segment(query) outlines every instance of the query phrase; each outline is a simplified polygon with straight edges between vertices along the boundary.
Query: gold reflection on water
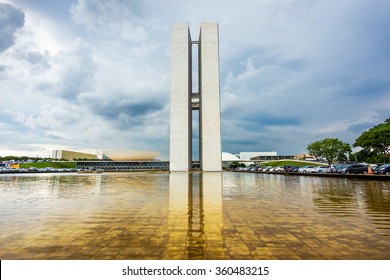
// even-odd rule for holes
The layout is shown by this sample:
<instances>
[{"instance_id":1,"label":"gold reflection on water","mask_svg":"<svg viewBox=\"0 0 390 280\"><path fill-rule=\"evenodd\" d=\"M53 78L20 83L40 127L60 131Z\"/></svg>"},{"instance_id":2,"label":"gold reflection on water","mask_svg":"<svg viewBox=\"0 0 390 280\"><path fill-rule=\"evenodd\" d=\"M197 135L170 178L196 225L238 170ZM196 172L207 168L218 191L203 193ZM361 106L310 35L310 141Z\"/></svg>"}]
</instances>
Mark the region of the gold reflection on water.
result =
<instances>
[{"instance_id":1,"label":"gold reflection on water","mask_svg":"<svg viewBox=\"0 0 390 280\"><path fill-rule=\"evenodd\" d=\"M224 258L222 231L223 222L222 205L222 174L217 172L193 173L175 172L170 174L169 179L169 216L170 236L164 257L170 259L174 258L183 259L217 259Z\"/></svg>"}]
</instances>

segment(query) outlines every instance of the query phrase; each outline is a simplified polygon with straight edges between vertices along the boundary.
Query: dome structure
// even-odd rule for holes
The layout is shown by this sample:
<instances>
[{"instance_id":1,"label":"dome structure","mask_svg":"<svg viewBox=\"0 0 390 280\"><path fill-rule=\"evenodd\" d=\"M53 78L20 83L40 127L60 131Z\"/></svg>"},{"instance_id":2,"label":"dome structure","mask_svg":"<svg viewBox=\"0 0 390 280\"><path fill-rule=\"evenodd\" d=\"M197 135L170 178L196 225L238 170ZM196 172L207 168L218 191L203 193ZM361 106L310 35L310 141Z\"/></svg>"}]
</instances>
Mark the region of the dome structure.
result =
<instances>
[{"instance_id":1,"label":"dome structure","mask_svg":"<svg viewBox=\"0 0 390 280\"><path fill-rule=\"evenodd\" d=\"M226 152L222 152L222 161L240 161L240 159L236 156L230 153Z\"/></svg>"},{"instance_id":2,"label":"dome structure","mask_svg":"<svg viewBox=\"0 0 390 280\"><path fill-rule=\"evenodd\" d=\"M159 152L153 151L145 151L125 150L105 150L107 151L103 151L103 159L106 159L116 161L151 161L156 159L160 154Z\"/></svg>"}]
</instances>

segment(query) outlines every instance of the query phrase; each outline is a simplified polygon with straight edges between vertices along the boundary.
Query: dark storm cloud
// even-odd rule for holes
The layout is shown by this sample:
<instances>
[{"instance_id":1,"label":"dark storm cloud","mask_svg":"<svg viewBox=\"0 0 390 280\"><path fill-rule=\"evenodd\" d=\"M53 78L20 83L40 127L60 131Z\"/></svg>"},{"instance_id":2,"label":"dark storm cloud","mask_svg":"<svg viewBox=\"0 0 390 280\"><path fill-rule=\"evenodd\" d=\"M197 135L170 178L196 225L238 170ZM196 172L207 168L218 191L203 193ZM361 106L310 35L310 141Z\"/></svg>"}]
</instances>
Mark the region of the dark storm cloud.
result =
<instances>
[{"instance_id":1,"label":"dark storm cloud","mask_svg":"<svg viewBox=\"0 0 390 280\"><path fill-rule=\"evenodd\" d=\"M131 127L144 125L148 121L148 117L152 114L161 110L165 105L154 100L131 100L131 96L127 98L118 99L110 100L92 100L89 98L84 98L82 102L86 102L85 105L90 109L92 113L105 119L111 122L115 127L122 128L127 128Z\"/></svg>"},{"instance_id":2,"label":"dark storm cloud","mask_svg":"<svg viewBox=\"0 0 390 280\"><path fill-rule=\"evenodd\" d=\"M250 111L245 113L239 110L235 110L231 109L223 112L223 120L227 123L235 119L240 119L239 126L244 129L250 130L257 129L255 131L264 130L264 127L273 126L287 126L291 125L294 126L302 124L303 121L301 117L296 116L296 114L280 113L280 115L273 115L269 113L262 111L257 110L254 107L254 111Z\"/></svg>"},{"instance_id":3,"label":"dark storm cloud","mask_svg":"<svg viewBox=\"0 0 390 280\"><path fill-rule=\"evenodd\" d=\"M390 77L375 77L375 78L363 80L356 81L352 81L347 85L347 89L344 91L344 95L348 97L357 97L364 98L368 96L379 98L384 95L387 95L390 90Z\"/></svg>"},{"instance_id":4,"label":"dark storm cloud","mask_svg":"<svg viewBox=\"0 0 390 280\"><path fill-rule=\"evenodd\" d=\"M24 13L20 10L15 8L9 4L0 3L0 52L4 51L10 47L14 44L15 36L16 31L20 28L24 26L25 17Z\"/></svg>"},{"instance_id":5,"label":"dark storm cloud","mask_svg":"<svg viewBox=\"0 0 390 280\"><path fill-rule=\"evenodd\" d=\"M268 149L268 147L262 145L260 149L260 143L261 142L256 139L251 140L245 139L243 139L243 137L232 138L232 137L222 135L222 145L223 151L228 151L232 153L237 153L245 151L257 151L261 150L264 151L268 150L272 150L273 149Z\"/></svg>"},{"instance_id":6,"label":"dark storm cloud","mask_svg":"<svg viewBox=\"0 0 390 280\"><path fill-rule=\"evenodd\" d=\"M147 115L153 112L162 108L162 105L156 102L152 101L148 102L146 101L141 101L140 103L126 104L118 104L110 103L94 111L97 113L110 119L117 119L119 114L125 114L128 116L133 118L142 116Z\"/></svg>"},{"instance_id":7,"label":"dark storm cloud","mask_svg":"<svg viewBox=\"0 0 390 280\"><path fill-rule=\"evenodd\" d=\"M362 123L354 125L350 125L348 129L356 133L360 133L369 129L376 125L371 122L366 122L368 123Z\"/></svg>"},{"instance_id":8,"label":"dark storm cloud","mask_svg":"<svg viewBox=\"0 0 390 280\"><path fill-rule=\"evenodd\" d=\"M259 115L257 121L259 124L269 126L281 126L294 125L298 125L302 123L302 120L299 118L291 116L292 117L284 116L265 116Z\"/></svg>"}]
</instances>

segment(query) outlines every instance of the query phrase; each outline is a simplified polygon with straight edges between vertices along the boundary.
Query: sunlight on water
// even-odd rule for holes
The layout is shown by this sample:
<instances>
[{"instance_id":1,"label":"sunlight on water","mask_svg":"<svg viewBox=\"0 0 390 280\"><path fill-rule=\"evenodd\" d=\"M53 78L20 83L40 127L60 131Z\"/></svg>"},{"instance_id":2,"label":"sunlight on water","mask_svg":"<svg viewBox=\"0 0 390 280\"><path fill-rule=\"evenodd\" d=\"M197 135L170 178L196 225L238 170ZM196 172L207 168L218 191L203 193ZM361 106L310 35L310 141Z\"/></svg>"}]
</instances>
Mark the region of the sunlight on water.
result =
<instances>
[{"instance_id":1,"label":"sunlight on water","mask_svg":"<svg viewBox=\"0 0 390 280\"><path fill-rule=\"evenodd\" d=\"M385 181L369 181L353 179L223 172L203 173L130 173L0 175L0 259L7 259L390 259L390 184Z\"/></svg>"}]
</instances>

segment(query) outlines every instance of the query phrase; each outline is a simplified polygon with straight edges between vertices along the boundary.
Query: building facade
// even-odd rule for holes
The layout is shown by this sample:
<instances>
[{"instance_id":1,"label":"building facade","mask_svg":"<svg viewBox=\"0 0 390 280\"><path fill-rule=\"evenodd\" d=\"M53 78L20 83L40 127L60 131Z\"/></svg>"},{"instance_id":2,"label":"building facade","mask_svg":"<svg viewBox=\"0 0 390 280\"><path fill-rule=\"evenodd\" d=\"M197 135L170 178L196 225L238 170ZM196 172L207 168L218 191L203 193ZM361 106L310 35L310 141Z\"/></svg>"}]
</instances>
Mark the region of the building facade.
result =
<instances>
[{"instance_id":1,"label":"building facade","mask_svg":"<svg viewBox=\"0 0 390 280\"><path fill-rule=\"evenodd\" d=\"M240 152L239 157L242 160L252 160L257 157L275 157L277 156L277 152L275 151L272 151L268 152Z\"/></svg>"},{"instance_id":2,"label":"building facade","mask_svg":"<svg viewBox=\"0 0 390 280\"><path fill-rule=\"evenodd\" d=\"M192 41L188 24L175 23L172 27L171 90L170 127L170 171L187 171L191 170L192 162L192 110L199 110L199 147L200 169L204 171L221 171L222 168L220 95L219 58L219 32L217 23L203 23L200 29L200 33L198 41ZM198 48L198 88L199 92L192 92L193 71L192 50L195 44Z\"/></svg>"},{"instance_id":3,"label":"building facade","mask_svg":"<svg viewBox=\"0 0 390 280\"><path fill-rule=\"evenodd\" d=\"M169 171L169 161L79 161L75 163L77 169L85 169L89 170L100 169L104 171L145 171L149 170L162 171Z\"/></svg>"},{"instance_id":4,"label":"building facade","mask_svg":"<svg viewBox=\"0 0 390 280\"><path fill-rule=\"evenodd\" d=\"M73 160L76 159L89 159L91 160L98 159L97 155L93 154L84 153L72 151L64 150L53 150L52 153L52 158L57 159Z\"/></svg>"}]
</instances>

